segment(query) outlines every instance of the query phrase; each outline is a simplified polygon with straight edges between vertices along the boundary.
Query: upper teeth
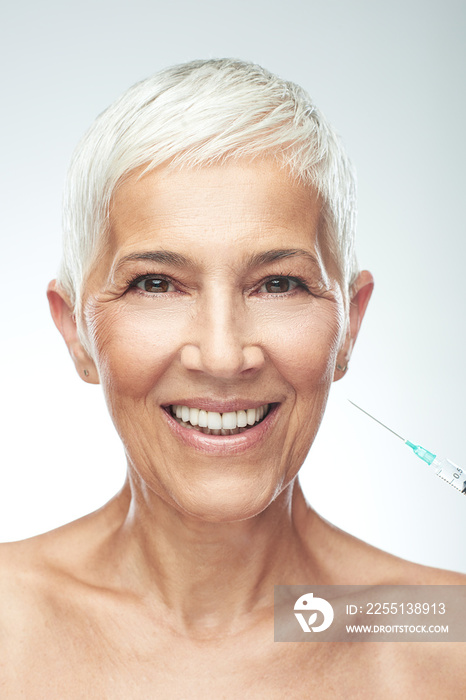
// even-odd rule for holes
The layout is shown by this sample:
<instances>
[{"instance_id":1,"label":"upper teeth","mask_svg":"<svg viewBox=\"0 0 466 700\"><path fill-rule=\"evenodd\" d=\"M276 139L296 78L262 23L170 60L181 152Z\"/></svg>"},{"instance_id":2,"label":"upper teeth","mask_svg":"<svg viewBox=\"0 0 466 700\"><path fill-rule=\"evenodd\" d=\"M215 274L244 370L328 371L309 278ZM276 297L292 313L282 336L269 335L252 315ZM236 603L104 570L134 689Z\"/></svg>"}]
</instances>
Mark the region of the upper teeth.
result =
<instances>
[{"instance_id":1,"label":"upper teeth","mask_svg":"<svg viewBox=\"0 0 466 700\"><path fill-rule=\"evenodd\" d=\"M196 408L191 408L181 405L172 405L171 409L173 414L184 422L192 425L216 430L227 429L233 430L234 429L253 425L262 419L267 412L269 407L268 404L255 408L222 413L211 411L207 411Z\"/></svg>"}]
</instances>

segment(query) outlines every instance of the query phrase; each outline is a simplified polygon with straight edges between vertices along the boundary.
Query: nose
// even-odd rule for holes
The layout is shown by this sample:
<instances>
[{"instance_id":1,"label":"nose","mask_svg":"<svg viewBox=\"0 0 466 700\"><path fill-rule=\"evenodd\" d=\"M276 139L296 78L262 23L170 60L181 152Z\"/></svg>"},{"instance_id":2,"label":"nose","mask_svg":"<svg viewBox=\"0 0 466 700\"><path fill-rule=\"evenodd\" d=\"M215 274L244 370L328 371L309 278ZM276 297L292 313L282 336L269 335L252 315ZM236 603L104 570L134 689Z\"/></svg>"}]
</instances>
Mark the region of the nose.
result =
<instances>
[{"instance_id":1,"label":"nose","mask_svg":"<svg viewBox=\"0 0 466 700\"><path fill-rule=\"evenodd\" d=\"M192 321L189 341L181 349L181 362L186 369L202 372L214 377L224 379L232 379L242 375L249 375L258 371L264 365L265 359L263 350L259 342L255 342L254 336L258 329L253 326L242 301L218 290L211 290L210 294L199 307Z\"/></svg>"}]
</instances>

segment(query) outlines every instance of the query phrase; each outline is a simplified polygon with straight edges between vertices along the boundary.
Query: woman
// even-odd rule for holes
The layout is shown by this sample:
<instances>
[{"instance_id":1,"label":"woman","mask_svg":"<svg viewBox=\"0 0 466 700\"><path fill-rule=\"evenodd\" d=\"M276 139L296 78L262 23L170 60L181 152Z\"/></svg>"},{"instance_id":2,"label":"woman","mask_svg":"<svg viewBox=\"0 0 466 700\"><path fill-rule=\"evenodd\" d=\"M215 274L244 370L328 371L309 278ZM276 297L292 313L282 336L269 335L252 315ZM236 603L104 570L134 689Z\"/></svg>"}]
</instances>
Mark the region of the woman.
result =
<instances>
[{"instance_id":1,"label":"woman","mask_svg":"<svg viewBox=\"0 0 466 700\"><path fill-rule=\"evenodd\" d=\"M83 381L102 384L108 407L126 451L129 475L121 492L100 510L43 536L2 546L2 697L53 698L150 698L453 697L459 686L456 676L439 677L427 664L420 679L412 671L430 660L431 645L336 644L286 645L273 643L273 593L275 584L386 584L465 583L464 577L408 563L369 546L325 523L305 501L296 476L318 430L332 382L344 376L373 286L370 272L358 271L354 254L354 181L350 165L334 132L301 89L251 64L226 59L177 65L133 87L97 119L74 155L65 198L65 249L62 269L47 291L52 315ZM445 663L456 669L460 656L450 648Z\"/></svg>"}]
</instances>

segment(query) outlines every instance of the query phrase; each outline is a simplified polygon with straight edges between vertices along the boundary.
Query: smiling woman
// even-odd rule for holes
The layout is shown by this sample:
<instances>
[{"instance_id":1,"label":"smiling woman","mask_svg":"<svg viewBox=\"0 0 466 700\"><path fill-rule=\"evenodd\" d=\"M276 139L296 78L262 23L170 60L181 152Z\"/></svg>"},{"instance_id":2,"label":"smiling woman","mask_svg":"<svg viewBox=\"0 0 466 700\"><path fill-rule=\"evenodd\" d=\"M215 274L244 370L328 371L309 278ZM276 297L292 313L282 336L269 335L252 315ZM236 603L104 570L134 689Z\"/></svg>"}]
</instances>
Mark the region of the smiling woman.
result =
<instances>
[{"instance_id":1,"label":"smiling woman","mask_svg":"<svg viewBox=\"0 0 466 700\"><path fill-rule=\"evenodd\" d=\"M58 280L51 282L48 294L53 317L83 381L101 384L113 420L125 448L128 470L124 489L100 510L64 527L26 541L2 545L1 618L6 696L36 698L224 697L228 698L349 697L364 678L364 697L405 697L414 682L406 660L417 665L425 660L422 652L398 652L389 645L376 654L371 645L302 645L273 644L274 585L464 583L464 577L411 564L368 546L326 523L306 503L296 477L320 426L332 382L344 376L373 286L371 273L358 271L354 255L354 183L349 164L334 133L303 91L256 66L237 61L218 60L176 66L134 87L100 117L75 152L66 200L64 263ZM428 680L417 679L420 693L445 684L430 673Z\"/></svg>"},{"instance_id":2,"label":"smiling woman","mask_svg":"<svg viewBox=\"0 0 466 700\"><path fill-rule=\"evenodd\" d=\"M327 271L318 240L320 205L307 186L290 180L270 158L257 162L237 162L191 170L162 169L129 177L114 196L110 218L108 247L88 276L83 299L90 354L83 362L103 385L114 423L125 444L128 459L145 484L184 513L209 520L236 520L255 516L270 505L278 493L296 476L317 430L335 370L337 354L346 357L350 335L346 335L343 296L338 282ZM50 292L58 325L69 310L60 295ZM370 288L370 277L367 273L360 278L367 293ZM307 415L309 426L303 431L300 416Z\"/></svg>"}]
</instances>

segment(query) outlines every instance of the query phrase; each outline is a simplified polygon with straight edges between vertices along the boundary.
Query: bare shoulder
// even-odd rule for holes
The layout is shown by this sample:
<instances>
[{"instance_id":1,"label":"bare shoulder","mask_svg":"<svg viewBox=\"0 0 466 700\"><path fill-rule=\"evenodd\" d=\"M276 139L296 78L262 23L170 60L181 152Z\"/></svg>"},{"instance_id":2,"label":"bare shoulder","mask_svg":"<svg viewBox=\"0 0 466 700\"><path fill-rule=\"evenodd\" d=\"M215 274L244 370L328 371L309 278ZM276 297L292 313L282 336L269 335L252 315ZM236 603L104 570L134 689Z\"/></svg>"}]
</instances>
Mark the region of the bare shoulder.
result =
<instances>
[{"instance_id":1,"label":"bare shoulder","mask_svg":"<svg viewBox=\"0 0 466 700\"><path fill-rule=\"evenodd\" d=\"M73 583L74 578L78 578L84 556L84 551L88 549L88 543L93 541L86 531L88 515L85 517L46 533L19 541L0 544L0 642L7 633L10 639L21 630L25 633L29 630L42 626L54 613L58 600Z\"/></svg>"},{"instance_id":2,"label":"bare shoulder","mask_svg":"<svg viewBox=\"0 0 466 700\"><path fill-rule=\"evenodd\" d=\"M466 643L434 642L394 642L370 644L367 653L366 674L371 667L371 661L376 662L378 687L383 686L385 691L384 698L414 698L451 700L466 697L466 676L463 671L466 659Z\"/></svg>"},{"instance_id":3,"label":"bare shoulder","mask_svg":"<svg viewBox=\"0 0 466 700\"><path fill-rule=\"evenodd\" d=\"M19 541L20 542L0 543L0 609L3 614L5 608L9 610L15 607L14 604L15 600L27 594L27 590L33 592L35 581L34 573L38 573L34 564L38 560L34 553L34 548L29 540Z\"/></svg>"},{"instance_id":4,"label":"bare shoulder","mask_svg":"<svg viewBox=\"0 0 466 700\"><path fill-rule=\"evenodd\" d=\"M322 567L327 566L324 582L338 585L369 587L374 600L379 600L377 590L378 586L389 587L410 587L439 586L439 591L429 591L440 602L449 603L454 615L460 598L465 603L461 606L466 612L466 575L456 572L414 563L379 549L323 521L315 527L314 534L322 544L318 561ZM373 643L355 644L356 650L364 661L360 667L365 669L364 684L368 684L372 672L378 690L382 681L386 690L384 697L399 697L448 698L466 697L466 675L462 670L466 663L466 643L453 641L446 641ZM399 617L391 623L406 624L407 621ZM361 599L366 601L369 594L366 590ZM388 624L385 617L382 624ZM428 621L438 623L432 618ZM377 622L382 623L378 617Z\"/></svg>"},{"instance_id":5,"label":"bare shoulder","mask_svg":"<svg viewBox=\"0 0 466 700\"><path fill-rule=\"evenodd\" d=\"M380 562L386 568L385 577L387 580L383 582L401 585L462 585L466 586L466 574L425 565L412 562L390 554L378 549Z\"/></svg>"},{"instance_id":6,"label":"bare shoulder","mask_svg":"<svg viewBox=\"0 0 466 700\"><path fill-rule=\"evenodd\" d=\"M87 521L76 521L57 529L22 541L0 544L0 695L5 692L7 697L46 697L33 689L34 683L43 683L46 688L48 675L56 672L58 660L65 654L65 648L73 645L73 634L86 638L82 629L87 624L86 605L89 598L85 564L95 540L89 536Z\"/></svg>"},{"instance_id":7,"label":"bare shoulder","mask_svg":"<svg viewBox=\"0 0 466 700\"><path fill-rule=\"evenodd\" d=\"M32 646L38 631L42 629L44 613L43 594L45 590L44 577L38 558L33 554L34 547L27 541L0 544L0 689L15 687L18 669L24 667L24 661L30 654L29 650Z\"/></svg>"},{"instance_id":8,"label":"bare shoulder","mask_svg":"<svg viewBox=\"0 0 466 700\"><path fill-rule=\"evenodd\" d=\"M58 571L67 559L60 554L71 548L75 522L71 523L51 531L22 540L13 542L0 543L0 591L6 595L10 592L15 596L27 591L32 585L37 589L40 581L52 577L54 570Z\"/></svg>"},{"instance_id":9,"label":"bare shoulder","mask_svg":"<svg viewBox=\"0 0 466 700\"><path fill-rule=\"evenodd\" d=\"M429 598L435 601L439 610L439 603L445 605L447 621L439 616L435 619L430 614L428 622L448 630L441 641L393 644L400 667L412 684L412 694L419 692L421 675L422 678L423 697L441 697L446 699L466 696L466 676L462 670L466 663L466 634L463 641L450 641L460 630L461 636L466 628L466 575L452 571L413 563L399 558L395 558L394 575L393 583L411 586L438 586L437 590L432 589ZM416 678L413 678L413 669L417 669Z\"/></svg>"},{"instance_id":10,"label":"bare shoulder","mask_svg":"<svg viewBox=\"0 0 466 700\"><path fill-rule=\"evenodd\" d=\"M39 538L34 538L27 540L0 544L0 636L7 628L11 634L13 628L20 626L25 622L26 618L31 622L38 607L38 601L46 588L48 576L46 559L42 559L43 544Z\"/></svg>"},{"instance_id":11,"label":"bare shoulder","mask_svg":"<svg viewBox=\"0 0 466 700\"><path fill-rule=\"evenodd\" d=\"M98 584L98 577L94 575L95 562L101 562L101 547L110 532L116 527L114 514L122 510L113 498L109 503L96 511L48 532L20 541L0 544L0 642L5 635L34 629L51 629L51 621L64 618L72 606L73 601L81 600L84 591L93 590Z\"/></svg>"},{"instance_id":12,"label":"bare shoulder","mask_svg":"<svg viewBox=\"0 0 466 700\"><path fill-rule=\"evenodd\" d=\"M319 517L319 522L316 529L320 545L320 551L323 567L328 570L328 581L335 584L351 585L466 585L466 574L428 566L412 562L377 548L346 532Z\"/></svg>"},{"instance_id":13,"label":"bare shoulder","mask_svg":"<svg viewBox=\"0 0 466 700\"><path fill-rule=\"evenodd\" d=\"M415 585L462 585L466 586L466 575L458 572L416 564L409 562L405 562L405 574L407 579L407 583L411 583Z\"/></svg>"}]
</instances>

